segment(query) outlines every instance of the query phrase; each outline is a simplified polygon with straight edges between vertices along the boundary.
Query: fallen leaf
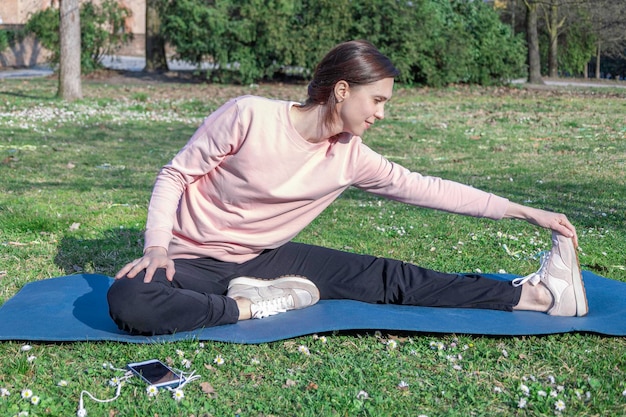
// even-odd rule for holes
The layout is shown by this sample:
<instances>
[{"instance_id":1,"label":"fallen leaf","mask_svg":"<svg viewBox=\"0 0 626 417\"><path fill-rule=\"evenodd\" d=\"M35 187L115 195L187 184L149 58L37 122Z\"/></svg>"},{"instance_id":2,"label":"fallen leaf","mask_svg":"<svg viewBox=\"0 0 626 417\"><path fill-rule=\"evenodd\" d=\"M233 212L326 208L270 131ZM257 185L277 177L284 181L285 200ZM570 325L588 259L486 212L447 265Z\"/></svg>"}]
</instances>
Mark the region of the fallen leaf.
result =
<instances>
[{"instance_id":1,"label":"fallen leaf","mask_svg":"<svg viewBox=\"0 0 626 417\"><path fill-rule=\"evenodd\" d=\"M70 231L75 231L79 229L81 224L76 222L75 222L71 224L69 228Z\"/></svg>"},{"instance_id":2,"label":"fallen leaf","mask_svg":"<svg viewBox=\"0 0 626 417\"><path fill-rule=\"evenodd\" d=\"M217 394L215 390L210 383L206 382L203 382L199 384L203 392L209 396L211 398L216 398Z\"/></svg>"},{"instance_id":3,"label":"fallen leaf","mask_svg":"<svg viewBox=\"0 0 626 417\"><path fill-rule=\"evenodd\" d=\"M283 388L287 388L294 387L297 383L296 381L289 379L288 378L286 382L283 386Z\"/></svg>"}]
</instances>

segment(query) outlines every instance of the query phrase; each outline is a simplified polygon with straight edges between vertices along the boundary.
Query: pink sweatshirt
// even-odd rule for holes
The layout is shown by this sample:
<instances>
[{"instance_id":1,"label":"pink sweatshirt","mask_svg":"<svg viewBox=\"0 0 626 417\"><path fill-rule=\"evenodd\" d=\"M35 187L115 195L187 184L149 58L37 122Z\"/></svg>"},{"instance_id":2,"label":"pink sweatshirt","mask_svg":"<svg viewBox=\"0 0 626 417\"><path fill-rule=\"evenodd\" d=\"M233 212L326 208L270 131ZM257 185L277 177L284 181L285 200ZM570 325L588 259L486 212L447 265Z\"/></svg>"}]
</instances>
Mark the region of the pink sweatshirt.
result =
<instances>
[{"instance_id":1,"label":"pink sweatshirt","mask_svg":"<svg viewBox=\"0 0 626 417\"><path fill-rule=\"evenodd\" d=\"M209 116L184 147L161 171L157 177L149 207L145 237L145 247L155 246L166 247L171 258L210 257L224 261L240 263L253 258L265 249L278 247L291 240L327 207L348 187L354 186L371 193L409 204L478 217L501 219L508 205L508 200L459 183L420 175L386 159L363 144L360 137L346 135L336 140L313 144L304 140L291 123L288 111L295 103L249 96L232 99Z\"/></svg>"}]
</instances>

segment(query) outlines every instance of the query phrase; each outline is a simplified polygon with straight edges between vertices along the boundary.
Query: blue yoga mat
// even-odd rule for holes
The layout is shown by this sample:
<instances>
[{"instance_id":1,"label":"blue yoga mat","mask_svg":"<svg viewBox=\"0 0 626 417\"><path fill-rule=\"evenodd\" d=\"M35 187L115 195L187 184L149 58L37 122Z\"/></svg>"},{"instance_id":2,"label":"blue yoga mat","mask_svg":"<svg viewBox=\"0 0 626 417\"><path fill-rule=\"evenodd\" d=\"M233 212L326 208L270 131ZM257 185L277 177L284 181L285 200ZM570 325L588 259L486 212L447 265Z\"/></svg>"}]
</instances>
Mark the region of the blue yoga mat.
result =
<instances>
[{"instance_id":1,"label":"blue yoga mat","mask_svg":"<svg viewBox=\"0 0 626 417\"><path fill-rule=\"evenodd\" d=\"M108 314L106 293L113 280L105 275L85 274L47 279L27 284L0 308L0 340L39 341L116 341L136 343L164 342L189 339L254 344L276 341L309 334L348 330L375 330L494 335L535 335L574 332L591 332L615 336L626 336L626 283L608 279L584 270L583 274L589 303L590 312L586 317L572 318L554 317L535 312L506 312L490 310L421 307L371 304L349 300L323 300L311 307L257 320L241 321L235 324L153 337L131 335L118 329ZM514 275L490 275L494 279L511 280Z\"/></svg>"}]
</instances>

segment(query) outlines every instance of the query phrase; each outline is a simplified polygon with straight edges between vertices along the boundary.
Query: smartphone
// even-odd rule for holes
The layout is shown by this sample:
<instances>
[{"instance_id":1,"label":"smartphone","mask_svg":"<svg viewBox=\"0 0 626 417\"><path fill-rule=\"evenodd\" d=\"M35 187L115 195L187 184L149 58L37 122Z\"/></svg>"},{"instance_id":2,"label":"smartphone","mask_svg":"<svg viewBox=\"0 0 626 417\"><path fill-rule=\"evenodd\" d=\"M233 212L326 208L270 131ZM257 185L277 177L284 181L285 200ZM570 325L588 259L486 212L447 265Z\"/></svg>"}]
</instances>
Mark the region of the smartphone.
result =
<instances>
[{"instance_id":1,"label":"smartphone","mask_svg":"<svg viewBox=\"0 0 626 417\"><path fill-rule=\"evenodd\" d=\"M174 388L185 382L185 378L175 372L169 367L161 361L154 359L135 363L129 363L127 366L132 372L138 376L148 384L159 388L172 387Z\"/></svg>"}]
</instances>

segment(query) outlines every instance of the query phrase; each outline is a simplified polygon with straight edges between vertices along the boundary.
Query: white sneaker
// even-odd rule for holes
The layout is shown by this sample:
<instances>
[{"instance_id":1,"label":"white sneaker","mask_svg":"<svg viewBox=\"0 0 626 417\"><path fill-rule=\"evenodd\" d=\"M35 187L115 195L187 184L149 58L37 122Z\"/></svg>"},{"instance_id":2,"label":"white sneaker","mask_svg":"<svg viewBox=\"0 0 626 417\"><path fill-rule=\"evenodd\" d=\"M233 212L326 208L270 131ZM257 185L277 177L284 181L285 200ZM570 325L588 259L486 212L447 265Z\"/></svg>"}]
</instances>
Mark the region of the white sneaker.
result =
<instances>
[{"instance_id":1,"label":"white sneaker","mask_svg":"<svg viewBox=\"0 0 626 417\"><path fill-rule=\"evenodd\" d=\"M231 280L228 287L227 296L233 298L242 298L251 300L251 312L252 318L262 318L274 315L291 310L304 308L313 305L318 302L320 297L319 291L313 282L304 277L294 276L285 276L270 280L247 277L239 277Z\"/></svg>"},{"instance_id":2,"label":"white sneaker","mask_svg":"<svg viewBox=\"0 0 626 417\"><path fill-rule=\"evenodd\" d=\"M577 253L572 240L555 232L552 232L552 248L550 252L546 253L542 259L540 269L536 272L525 277L514 279L513 286L520 286L527 282L532 285L536 285L541 282L547 287L553 297L553 304L547 312L551 315L562 316L585 316L588 312L588 304L579 264Z\"/></svg>"}]
</instances>

